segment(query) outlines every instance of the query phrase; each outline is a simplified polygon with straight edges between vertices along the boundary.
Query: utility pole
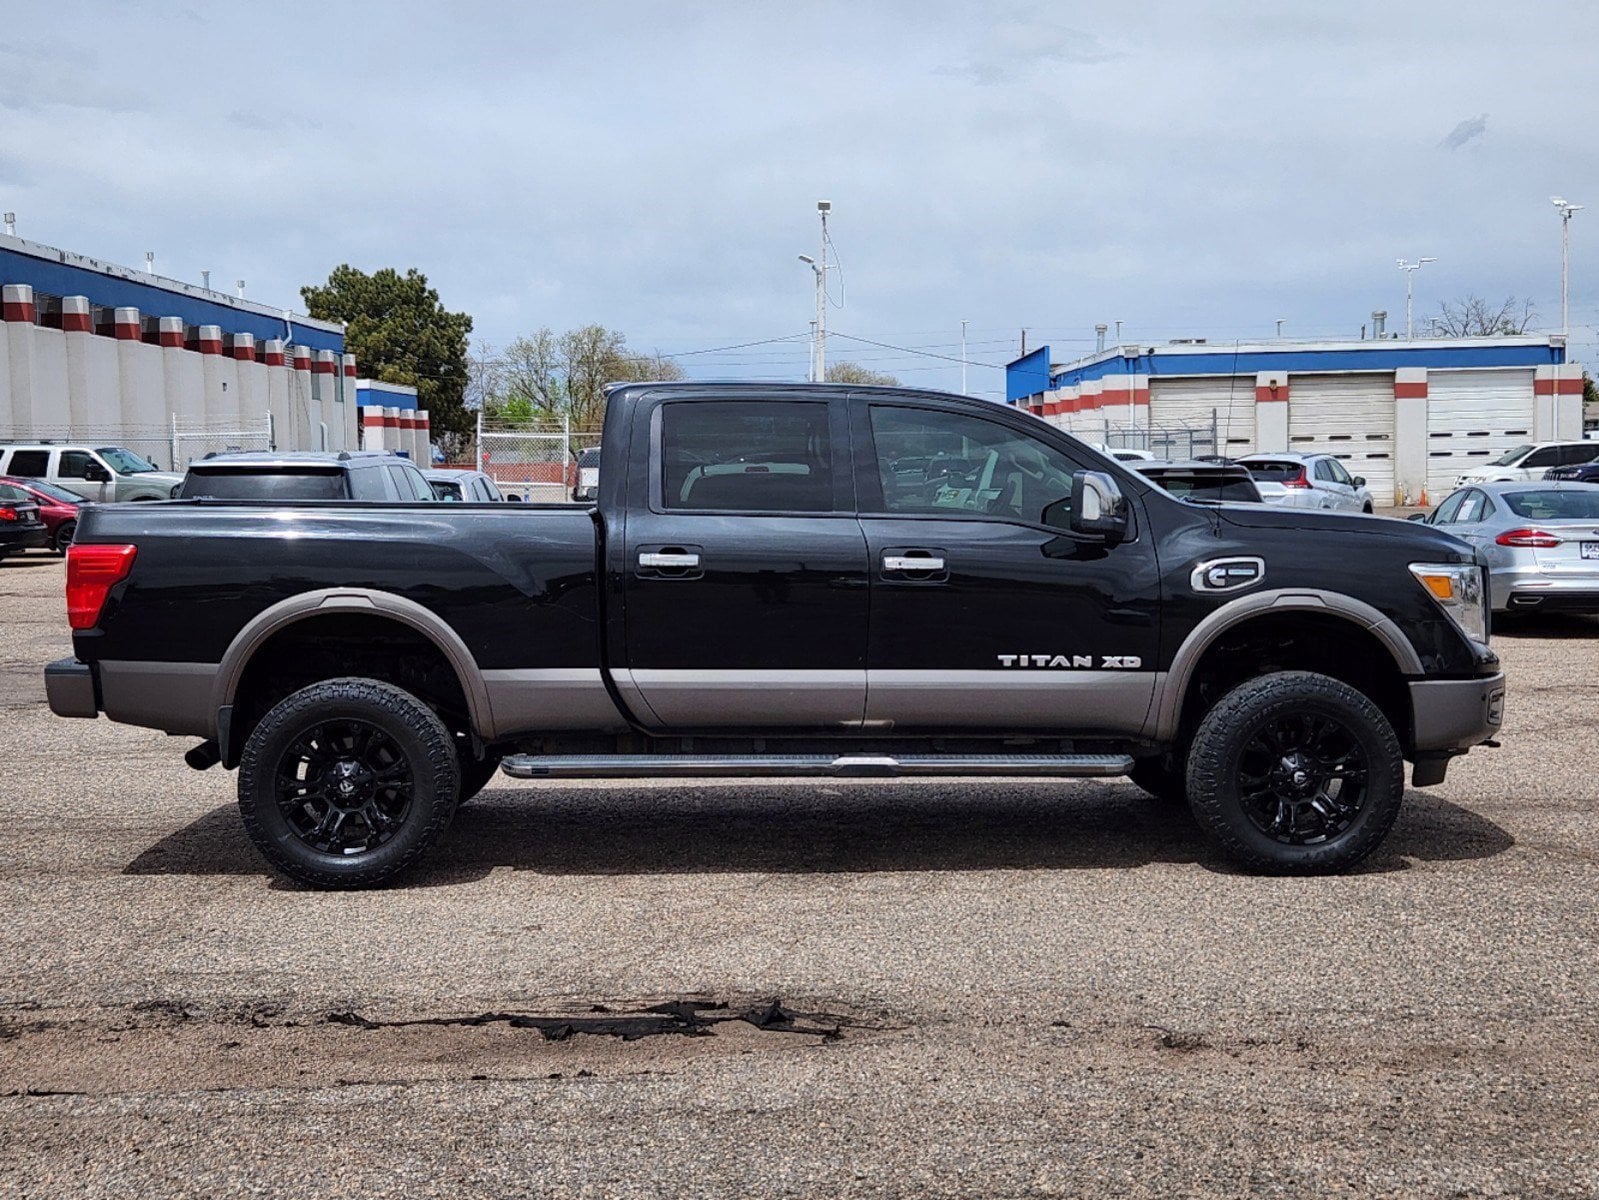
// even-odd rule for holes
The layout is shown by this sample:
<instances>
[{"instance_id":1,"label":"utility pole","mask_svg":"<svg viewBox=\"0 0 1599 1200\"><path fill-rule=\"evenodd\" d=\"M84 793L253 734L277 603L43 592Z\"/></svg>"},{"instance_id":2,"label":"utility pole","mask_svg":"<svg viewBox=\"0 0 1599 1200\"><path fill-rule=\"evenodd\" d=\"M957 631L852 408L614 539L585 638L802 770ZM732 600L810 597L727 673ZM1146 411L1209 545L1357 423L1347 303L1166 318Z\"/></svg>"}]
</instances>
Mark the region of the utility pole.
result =
<instances>
[{"instance_id":1,"label":"utility pole","mask_svg":"<svg viewBox=\"0 0 1599 1200\"><path fill-rule=\"evenodd\" d=\"M831 207L830 201L822 200L817 203L821 226L820 263L817 273L818 285L817 366L817 382L826 382L826 313L827 299L828 245L827 222Z\"/></svg>"},{"instance_id":2,"label":"utility pole","mask_svg":"<svg viewBox=\"0 0 1599 1200\"><path fill-rule=\"evenodd\" d=\"M1406 272L1406 339L1410 340L1413 336L1412 313L1413 280L1414 272L1420 269L1423 265L1438 261L1433 257L1423 257L1413 264L1402 258L1397 260L1399 268Z\"/></svg>"},{"instance_id":3,"label":"utility pole","mask_svg":"<svg viewBox=\"0 0 1599 1200\"><path fill-rule=\"evenodd\" d=\"M1571 203L1558 196L1550 198L1560 211L1562 223L1562 334L1569 339L1569 226L1572 215L1586 206Z\"/></svg>"},{"instance_id":4,"label":"utility pole","mask_svg":"<svg viewBox=\"0 0 1599 1200\"><path fill-rule=\"evenodd\" d=\"M961 364L962 368L961 381L961 394L964 396L968 394L967 381L967 332L968 320L961 320Z\"/></svg>"}]
</instances>

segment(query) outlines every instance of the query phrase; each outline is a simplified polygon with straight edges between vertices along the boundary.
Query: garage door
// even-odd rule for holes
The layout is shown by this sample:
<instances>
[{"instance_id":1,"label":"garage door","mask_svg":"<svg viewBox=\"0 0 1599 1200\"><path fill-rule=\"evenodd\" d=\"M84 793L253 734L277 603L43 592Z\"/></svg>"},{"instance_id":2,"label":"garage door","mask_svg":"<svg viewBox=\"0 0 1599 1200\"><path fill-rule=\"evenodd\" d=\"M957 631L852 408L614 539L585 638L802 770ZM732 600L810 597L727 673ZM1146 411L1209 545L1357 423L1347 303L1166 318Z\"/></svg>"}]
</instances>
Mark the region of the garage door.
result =
<instances>
[{"instance_id":1,"label":"garage door","mask_svg":"<svg viewBox=\"0 0 1599 1200\"><path fill-rule=\"evenodd\" d=\"M1484 466L1517 446L1533 440L1534 402L1534 371L1530 369L1428 371L1428 498L1436 502L1452 489L1459 475L1469 469Z\"/></svg>"},{"instance_id":2,"label":"garage door","mask_svg":"<svg viewBox=\"0 0 1599 1200\"><path fill-rule=\"evenodd\" d=\"M1327 376L1291 375L1289 403L1289 449L1301 453L1331 453L1341 460L1349 474L1365 478L1375 506L1391 506L1395 501L1395 411L1392 373Z\"/></svg>"},{"instance_id":3,"label":"garage door","mask_svg":"<svg viewBox=\"0 0 1599 1200\"><path fill-rule=\"evenodd\" d=\"M1236 456L1252 452L1255 447L1255 376L1185 379L1155 379L1151 381L1150 422L1152 432L1152 451L1175 458L1214 453Z\"/></svg>"}]
</instances>

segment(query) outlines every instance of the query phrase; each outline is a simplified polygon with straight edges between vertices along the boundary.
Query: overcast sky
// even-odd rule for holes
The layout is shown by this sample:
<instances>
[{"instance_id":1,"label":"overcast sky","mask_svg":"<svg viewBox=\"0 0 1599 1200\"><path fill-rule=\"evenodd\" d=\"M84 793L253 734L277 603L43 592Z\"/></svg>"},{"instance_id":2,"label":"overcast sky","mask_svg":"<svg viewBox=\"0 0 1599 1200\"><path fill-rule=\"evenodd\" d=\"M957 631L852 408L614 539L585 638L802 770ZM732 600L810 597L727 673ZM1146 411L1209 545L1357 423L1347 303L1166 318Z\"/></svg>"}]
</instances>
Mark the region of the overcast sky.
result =
<instances>
[{"instance_id":1,"label":"overcast sky","mask_svg":"<svg viewBox=\"0 0 1599 1200\"><path fill-rule=\"evenodd\" d=\"M253 299L300 308L298 289L338 265L420 267L450 307L473 315L476 337L499 345L526 331L598 322L624 331L633 347L676 355L692 375L804 379L814 280L796 255L817 252L816 200L829 199L842 279L834 278L829 359L849 358L917 384L959 388L959 336L968 320L971 389L997 395L1022 332L1063 361L1092 348L1094 322L1123 320L1124 341L1272 336L1354 336L1379 306L1403 329L1404 279L1397 258L1438 257L1415 277L1417 322L1462 293L1532 298L1544 328L1559 328L1559 222L1551 194L1594 205L1573 219L1572 318L1576 356L1599 362L1599 87L1578 49L1599 45L1599 7L1590 3L1040 4L898 3L633 3L345 5L19 4L0 27L0 207L17 212L21 236L133 266L154 249L160 273L227 286L242 276ZM717 354L718 346L791 339Z\"/></svg>"}]
</instances>

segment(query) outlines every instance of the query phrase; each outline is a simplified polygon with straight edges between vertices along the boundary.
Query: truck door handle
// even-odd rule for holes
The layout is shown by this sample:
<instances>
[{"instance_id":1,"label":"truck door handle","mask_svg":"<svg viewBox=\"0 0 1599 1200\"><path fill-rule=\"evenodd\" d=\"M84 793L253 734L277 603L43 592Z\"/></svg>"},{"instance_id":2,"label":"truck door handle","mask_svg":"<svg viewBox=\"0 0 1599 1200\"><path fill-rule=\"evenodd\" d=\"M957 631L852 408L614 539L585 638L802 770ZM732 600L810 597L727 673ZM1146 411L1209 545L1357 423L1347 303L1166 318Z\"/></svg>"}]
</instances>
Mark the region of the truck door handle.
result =
<instances>
[{"instance_id":1,"label":"truck door handle","mask_svg":"<svg viewBox=\"0 0 1599 1200\"><path fill-rule=\"evenodd\" d=\"M931 555L901 555L890 554L883 557L883 569L887 571L906 572L942 572L945 568L945 559Z\"/></svg>"},{"instance_id":2,"label":"truck door handle","mask_svg":"<svg viewBox=\"0 0 1599 1200\"><path fill-rule=\"evenodd\" d=\"M677 552L641 552L638 559L639 566L656 569L688 569L697 568L700 564L700 557L697 553Z\"/></svg>"}]
</instances>

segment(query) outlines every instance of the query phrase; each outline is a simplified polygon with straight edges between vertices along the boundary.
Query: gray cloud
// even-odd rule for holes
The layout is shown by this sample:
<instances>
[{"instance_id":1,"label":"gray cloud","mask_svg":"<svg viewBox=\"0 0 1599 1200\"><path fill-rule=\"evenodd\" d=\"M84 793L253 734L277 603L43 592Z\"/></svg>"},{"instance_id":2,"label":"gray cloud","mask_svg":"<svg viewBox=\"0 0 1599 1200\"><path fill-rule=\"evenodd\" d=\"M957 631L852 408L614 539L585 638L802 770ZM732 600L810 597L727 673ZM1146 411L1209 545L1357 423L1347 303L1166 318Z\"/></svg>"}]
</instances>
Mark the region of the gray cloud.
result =
<instances>
[{"instance_id":1,"label":"gray cloud","mask_svg":"<svg viewBox=\"0 0 1599 1200\"><path fill-rule=\"evenodd\" d=\"M961 76L983 85L994 85L1023 78L1039 70L1066 65L1094 65L1120 57L1120 52L1111 49L1095 34L1055 23L1029 10L1017 10L995 19L975 38L965 61L955 66L942 68L943 73Z\"/></svg>"},{"instance_id":2,"label":"gray cloud","mask_svg":"<svg viewBox=\"0 0 1599 1200\"><path fill-rule=\"evenodd\" d=\"M1458 123L1454 128L1439 144L1441 148L1457 150L1484 136L1487 124L1488 114L1484 113L1477 117L1464 120Z\"/></svg>"}]
</instances>

